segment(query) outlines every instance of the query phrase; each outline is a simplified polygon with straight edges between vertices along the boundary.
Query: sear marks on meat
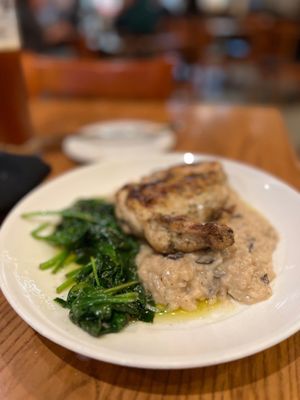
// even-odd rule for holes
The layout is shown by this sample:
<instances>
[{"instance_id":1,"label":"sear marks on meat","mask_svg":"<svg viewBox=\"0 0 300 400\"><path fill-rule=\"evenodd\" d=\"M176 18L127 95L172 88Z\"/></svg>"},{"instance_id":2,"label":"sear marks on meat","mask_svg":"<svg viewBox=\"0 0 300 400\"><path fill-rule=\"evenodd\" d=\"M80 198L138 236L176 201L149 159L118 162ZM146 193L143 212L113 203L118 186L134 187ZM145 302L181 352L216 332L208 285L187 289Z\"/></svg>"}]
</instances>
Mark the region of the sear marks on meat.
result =
<instances>
[{"instance_id":1,"label":"sear marks on meat","mask_svg":"<svg viewBox=\"0 0 300 400\"><path fill-rule=\"evenodd\" d=\"M222 249L232 245L233 243L233 230L229 227L223 224L219 224L211 222L205 223L196 223L191 219L186 216L170 216L158 215L153 218L145 222L144 229L144 234L146 239L158 253L172 253L175 251L188 252L192 252L205 248Z\"/></svg>"},{"instance_id":2,"label":"sear marks on meat","mask_svg":"<svg viewBox=\"0 0 300 400\"><path fill-rule=\"evenodd\" d=\"M203 162L190 165L180 165L156 172L142 179L140 183L127 184L116 193L116 213L125 231L140 237L144 237L156 251L162 253L191 252L206 248L219 250L231 246L234 242L233 230L223 223L218 223L218 216L222 215L229 195L229 190L225 174L219 162Z\"/></svg>"}]
</instances>

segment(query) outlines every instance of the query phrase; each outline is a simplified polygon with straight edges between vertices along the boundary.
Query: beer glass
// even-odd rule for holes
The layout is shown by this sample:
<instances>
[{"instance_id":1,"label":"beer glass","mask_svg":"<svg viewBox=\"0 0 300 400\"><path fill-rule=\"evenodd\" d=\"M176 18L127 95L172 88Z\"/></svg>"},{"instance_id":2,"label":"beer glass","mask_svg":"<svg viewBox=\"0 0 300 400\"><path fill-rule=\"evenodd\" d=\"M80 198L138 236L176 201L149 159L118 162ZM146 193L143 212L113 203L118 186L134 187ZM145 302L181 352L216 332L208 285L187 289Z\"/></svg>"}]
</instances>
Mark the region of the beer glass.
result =
<instances>
[{"instance_id":1,"label":"beer glass","mask_svg":"<svg viewBox=\"0 0 300 400\"><path fill-rule=\"evenodd\" d=\"M21 144L27 141L30 137L32 132L27 101L25 82L22 72L21 60L20 43L17 22L15 4L14 0L0 0L0 144L6 143L13 144Z\"/></svg>"}]
</instances>

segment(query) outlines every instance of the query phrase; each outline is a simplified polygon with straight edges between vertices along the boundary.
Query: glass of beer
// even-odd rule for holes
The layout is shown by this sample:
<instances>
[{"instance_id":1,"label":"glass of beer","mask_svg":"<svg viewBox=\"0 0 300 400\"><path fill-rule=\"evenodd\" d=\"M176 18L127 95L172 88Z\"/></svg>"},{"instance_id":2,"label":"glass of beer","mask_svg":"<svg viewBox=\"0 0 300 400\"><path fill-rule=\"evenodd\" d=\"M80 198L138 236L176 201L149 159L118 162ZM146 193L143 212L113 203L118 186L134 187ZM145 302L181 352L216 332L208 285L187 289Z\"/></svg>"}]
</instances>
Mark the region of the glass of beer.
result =
<instances>
[{"instance_id":1,"label":"glass of beer","mask_svg":"<svg viewBox=\"0 0 300 400\"><path fill-rule=\"evenodd\" d=\"M16 14L15 4L14 0L0 0L0 145L4 143L9 144L21 144L25 142L30 138L32 131L27 101L26 87L22 71L21 60L20 44Z\"/></svg>"}]
</instances>

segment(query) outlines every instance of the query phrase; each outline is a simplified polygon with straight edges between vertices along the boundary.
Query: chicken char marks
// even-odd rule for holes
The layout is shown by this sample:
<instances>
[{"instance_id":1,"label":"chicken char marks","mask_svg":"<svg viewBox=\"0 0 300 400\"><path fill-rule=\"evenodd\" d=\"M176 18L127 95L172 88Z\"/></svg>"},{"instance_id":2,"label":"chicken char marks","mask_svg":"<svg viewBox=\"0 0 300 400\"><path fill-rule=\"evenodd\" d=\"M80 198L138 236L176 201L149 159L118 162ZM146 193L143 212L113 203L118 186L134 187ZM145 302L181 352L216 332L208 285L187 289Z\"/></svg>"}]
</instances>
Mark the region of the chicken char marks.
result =
<instances>
[{"instance_id":1,"label":"chicken char marks","mask_svg":"<svg viewBox=\"0 0 300 400\"><path fill-rule=\"evenodd\" d=\"M226 225L218 222L226 204L229 192L226 176L220 163L216 162L202 162L189 165L180 165L156 172L142 179L140 183L127 184L116 193L116 213L125 231L140 237L144 237L155 250L160 253L191 252L207 248L218 250L231 246L234 242L234 237L232 229Z\"/></svg>"}]
</instances>

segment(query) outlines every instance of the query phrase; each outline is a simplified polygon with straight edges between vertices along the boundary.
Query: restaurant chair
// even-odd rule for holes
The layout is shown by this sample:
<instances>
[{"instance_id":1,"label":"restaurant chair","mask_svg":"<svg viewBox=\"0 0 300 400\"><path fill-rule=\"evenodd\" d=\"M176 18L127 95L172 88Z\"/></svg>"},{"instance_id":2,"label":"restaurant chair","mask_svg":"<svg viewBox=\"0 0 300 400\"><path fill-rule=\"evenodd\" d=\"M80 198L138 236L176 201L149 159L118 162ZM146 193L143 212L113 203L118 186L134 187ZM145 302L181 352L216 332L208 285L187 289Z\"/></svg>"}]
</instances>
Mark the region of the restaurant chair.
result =
<instances>
[{"instance_id":1,"label":"restaurant chair","mask_svg":"<svg viewBox=\"0 0 300 400\"><path fill-rule=\"evenodd\" d=\"M105 60L83 59L66 59L56 58L52 56L40 55L32 53L22 53L22 62L29 95L30 97L46 95L53 96L69 96L94 97L126 99L164 99L170 96L173 89L173 61L167 58L163 57L144 59L121 59Z\"/></svg>"}]
</instances>

